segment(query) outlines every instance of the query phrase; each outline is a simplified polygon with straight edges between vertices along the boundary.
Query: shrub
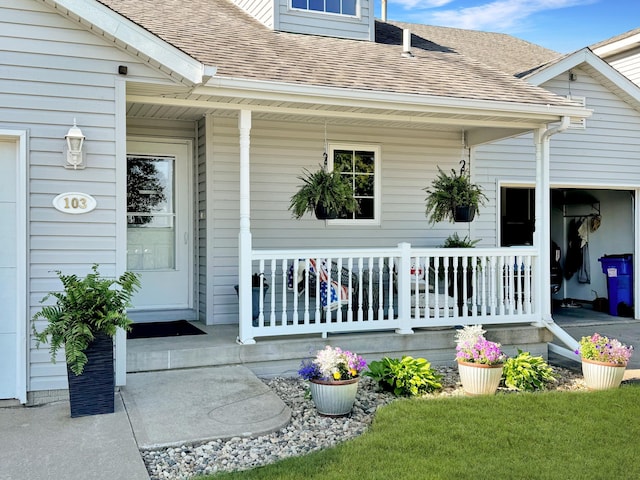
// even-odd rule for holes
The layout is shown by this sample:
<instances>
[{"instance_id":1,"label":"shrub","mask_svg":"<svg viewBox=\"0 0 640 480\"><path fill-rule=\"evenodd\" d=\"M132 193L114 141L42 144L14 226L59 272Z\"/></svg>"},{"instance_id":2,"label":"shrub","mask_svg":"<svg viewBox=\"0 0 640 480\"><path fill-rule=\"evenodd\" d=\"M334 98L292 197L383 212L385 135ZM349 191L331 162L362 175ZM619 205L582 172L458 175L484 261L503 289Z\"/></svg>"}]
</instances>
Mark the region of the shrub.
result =
<instances>
[{"instance_id":1,"label":"shrub","mask_svg":"<svg viewBox=\"0 0 640 480\"><path fill-rule=\"evenodd\" d=\"M393 392L396 396L415 396L429 393L442 388L440 381L442 376L435 371L427 360L423 358L414 358L410 356L403 356L401 360L385 357L379 361L373 361L369 363L369 370L363 374L374 379L383 390L389 391Z\"/></svg>"},{"instance_id":2,"label":"shrub","mask_svg":"<svg viewBox=\"0 0 640 480\"><path fill-rule=\"evenodd\" d=\"M541 356L534 357L528 352L524 352L518 349L518 355L513 358L509 358L504 362L502 381L507 388L523 391L531 391L544 389L548 384L555 381L552 370Z\"/></svg>"}]
</instances>

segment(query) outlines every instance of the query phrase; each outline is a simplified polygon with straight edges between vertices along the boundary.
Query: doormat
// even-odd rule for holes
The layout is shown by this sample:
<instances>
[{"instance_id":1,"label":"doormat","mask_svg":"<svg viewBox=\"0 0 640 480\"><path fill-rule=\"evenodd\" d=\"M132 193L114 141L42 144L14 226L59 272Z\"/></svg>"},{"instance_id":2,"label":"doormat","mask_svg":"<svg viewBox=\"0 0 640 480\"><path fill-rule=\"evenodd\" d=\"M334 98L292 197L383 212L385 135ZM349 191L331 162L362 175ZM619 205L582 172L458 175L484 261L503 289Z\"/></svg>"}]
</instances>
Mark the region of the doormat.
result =
<instances>
[{"instance_id":1,"label":"doormat","mask_svg":"<svg viewBox=\"0 0 640 480\"><path fill-rule=\"evenodd\" d=\"M131 325L132 327L131 331L127 332L127 339L153 338L178 336L197 335L207 334L184 319L179 321L140 323L135 323Z\"/></svg>"}]
</instances>

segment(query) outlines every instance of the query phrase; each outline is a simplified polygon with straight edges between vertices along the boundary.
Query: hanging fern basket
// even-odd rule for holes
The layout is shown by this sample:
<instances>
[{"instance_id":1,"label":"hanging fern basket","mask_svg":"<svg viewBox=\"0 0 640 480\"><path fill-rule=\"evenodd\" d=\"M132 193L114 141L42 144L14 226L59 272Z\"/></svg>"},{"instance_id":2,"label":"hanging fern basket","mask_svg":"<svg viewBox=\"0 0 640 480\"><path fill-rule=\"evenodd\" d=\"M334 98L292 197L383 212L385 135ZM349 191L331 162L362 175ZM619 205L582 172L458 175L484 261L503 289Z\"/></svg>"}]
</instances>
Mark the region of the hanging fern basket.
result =
<instances>
[{"instance_id":1,"label":"hanging fern basket","mask_svg":"<svg viewBox=\"0 0 640 480\"><path fill-rule=\"evenodd\" d=\"M476 207L472 205L468 205L466 206L456 206L454 209L453 216L455 222L471 222L475 219Z\"/></svg>"},{"instance_id":2,"label":"hanging fern basket","mask_svg":"<svg viewBox=\"0 0 640 480\"><path fill-rule=\"evenodd\" d=\"M317 219L322 220L327 220L334 219L338 218L338 215L334 212L329 211L323 204L317 204L314 209L315 215Z\"/></svg>"}]
</instances>

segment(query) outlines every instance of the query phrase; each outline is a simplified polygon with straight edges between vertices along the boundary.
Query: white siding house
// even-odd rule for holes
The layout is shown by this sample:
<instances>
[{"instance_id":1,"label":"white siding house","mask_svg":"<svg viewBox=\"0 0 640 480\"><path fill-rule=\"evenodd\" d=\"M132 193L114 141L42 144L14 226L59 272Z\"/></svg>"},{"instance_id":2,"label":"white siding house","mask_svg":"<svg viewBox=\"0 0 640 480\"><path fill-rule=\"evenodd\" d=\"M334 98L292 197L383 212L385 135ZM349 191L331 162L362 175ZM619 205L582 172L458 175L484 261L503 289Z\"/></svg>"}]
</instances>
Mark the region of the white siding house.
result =
<instances>
[{"instance_id":1,"label":"white siding house","mask_svg":"<svg viewBox=\"0 0 640 480\"><path fill-rule=\"evenodd\" d=\"M533 174L549 170L549 147L557 122L579 121L591 114L577 102L482 65L460 53L419 40L410 59L402 55L402 30L392 24L374 23L370 1L356 2L357 13L346 20L331 13L311 13L284 3L237 2L241 8L223 0L192 0L177 11L165 0L0 0L0 182L0 221L9 226L0 233L0 289L18 300L0 313L0 398L36 402L59 397L67 387L65 362L50 363L47 348L38 349L30 335L31 320L46 293L60 289L55 270L83 275L97 262L103 275L114 276L131 269L142 275L142 286L129 313L136 322L187 319L208 324L238 324L239 342L247 345L262 337L330 332L388 330L408 335L416 328L466 323L521 324L533 330L554 329L546 296L550 218L538 218L532 247L524 249L499 248L497 186L503 181L545 186ZM365 198L373 205L367 217L325 221L292 218L288 206L304 169L316 169L333 147L369 163L364 173L374 178ZM482 143L529 133L535 136L514 145L515 158L476 151L470 166L472 179L486 185L491 202L472 225L428 224L424 214L424 190L441 168L458 168L461 157ZM131 209L128 164L151 163L165 183L156 191L170 199L162 211L152 213L161 227L144 229L146 212ZM296 295L287 287L288 268L305 278L313 260L318 286L323 259L328 265L324 284L336 279L352 293L342 319L322 307L320 290ZM602 103L611 118L594 118L593 127L635 128L638 113L586 78L579 84L592 89L587 105ZM75 121L85 136L86 168L64 168L64 136ZM635 188L635 175L622 180L633 147L616 147L623 158L612 171L593 159L593 180L610 171L606 187ZM98 207L88 213L73 216L54 209L53 198L64 192L80 192L95 198ZM464 299L457 287L450 293L424 272L459 264L466 270ZM457 250L450 254L438 248L449 235L464 229L483 240L482 248ZM271 289L260 305L260 318L253 324L250 282L253 272L266 273ZM115 341L118 383L125 383L124 333ZM552 164L554 183L569 182L566 165ZM537 193L535 203L539 209L550 208L550 200ZM581 185L596 186L585 172ZM512 148L509 139L495 150Z\"/></svg>"}]
</instances>

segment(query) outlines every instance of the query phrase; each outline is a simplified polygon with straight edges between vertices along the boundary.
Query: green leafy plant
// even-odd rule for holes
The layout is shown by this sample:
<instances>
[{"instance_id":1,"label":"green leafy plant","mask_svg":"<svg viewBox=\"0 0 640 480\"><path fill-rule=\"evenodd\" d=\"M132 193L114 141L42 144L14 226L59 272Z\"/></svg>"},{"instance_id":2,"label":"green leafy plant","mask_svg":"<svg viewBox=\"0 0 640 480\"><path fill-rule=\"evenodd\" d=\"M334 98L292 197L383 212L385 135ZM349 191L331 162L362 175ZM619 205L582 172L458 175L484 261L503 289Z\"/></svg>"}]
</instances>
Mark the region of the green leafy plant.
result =
<instances>
[{"instance_id":1,"label":"green leafy plant","mask_svg":"<svg viewBox=\"0 0 640 480\"><path fill-rule=\"evenodd\" d=\"M101 278L98 269L98 264L94 264L91 272L81 279L76 275L64 275L59 271L55 271L64 286L64 292L50 292L41 300L42 304L52 297L56 299L56 304L45 306L33 318L34 322L40 319L48 320L48 325L39 333L33 323L33 332L39 348L40 343L49 343L52 362L55 363L56 352L64 345L67 365L71 371L77 375L81 375L87 362L85 351L98 332L113 337L118 327L129 330L131 321L126 314L126 308L131 305L131 297L140 286L138 275L131 272L126 272L116 279Z\"/></svg>"},{"instance_id":2,"label":"green leafy plant","mask_svg":"<svg viewBox=\"0 0 640 480\"><path fill-rule=\"evenodd\" d=\"M336 218L359 210L358 204L354 197L353 189L349 180L337 171L328 172L322 167L313 173L305 169L303 175L298 177L303 182L298 191L292 196L289 208L292 212L293 217L298 219L308 212L315 212L318 218Z\"/></svg>"},{"instance_id":3,"label":"green leafy plant","mask_svg":"<svg viewBox=\"0 0 640 480\"><path fill-rule=\"evenodd\" d=\"M455 213L457 207L467 206L472 207L477 211L480 205L484 205L487 199L479 186L471 183L468 173L463 172L457 173L453 168L449 175L438 166L438 175L433 181L431 186L424 189L427 193L426 202L426 214L432 224L446 220L453 222L455 221Z\"/></svg>"},{"instance_id":4,"label":"green leafy plant","mask_svg":"<svg viewBox=\"0 0 640 480\"><path fill-rule=\"evenodd\" d=\"M379 385L384 390L393 392L397 396L415 396L429 393L442 388L441 380L442 376L435 371L427 360L423 358L414 358L410 356L403 356L402 359L393 359L386 356L379 361L373 361L369 363L369 370L363 374L374 379Z\"/></svg>"},{"instance_id":5,"label":"green leafy plant","mask_svg":"<svg viewBox=\"0 0 640 480\"><path fill-rule=\"evenodd\" d=\"M456 232L446 238L443 244L443 248L475 248L476 244L480 241L480 239L472 240L467 236L460 238L457 232Z\"/></svg>"},{"instance_id":6,"label":"green leafy plant","mask_svg":"<svg viewBox=\"0 0 640 480\"><path fill-rule=\"evenodd\" d=\"M556 380L551 369L541 356L534 357L528 352L524 352L518 348L518 356L507 359L504 364L502 381L507 388L514 389L520 391L532 391L545 389L548 384Z\"/></svg>"}]
</instances>

